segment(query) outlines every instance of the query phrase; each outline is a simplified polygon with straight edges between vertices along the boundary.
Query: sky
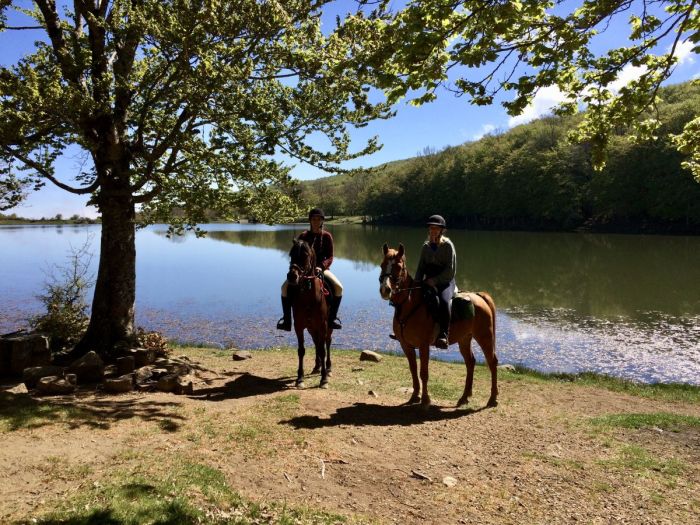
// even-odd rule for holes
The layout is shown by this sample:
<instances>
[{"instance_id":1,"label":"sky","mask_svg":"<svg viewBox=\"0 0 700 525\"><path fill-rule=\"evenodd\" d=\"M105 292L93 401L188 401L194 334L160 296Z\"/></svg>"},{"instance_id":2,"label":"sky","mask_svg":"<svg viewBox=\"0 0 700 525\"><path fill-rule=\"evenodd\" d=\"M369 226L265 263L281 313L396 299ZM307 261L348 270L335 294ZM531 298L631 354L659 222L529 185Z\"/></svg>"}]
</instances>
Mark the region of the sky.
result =
<instances>
[{"instance_id":1,"label":"sky","mask_svg":"<svg viewBox=\"0 0 700 525\"><path fill-rule=\"evenodd\" d=\"M415 156L427 148L438 151L446 147L477 140L486 134L501 132L550 113L550 109L562 100L561 94L554 88L543 88L520 116L510 117L501 105L483 106L471 106L465 97L459 98L446 91L439 93L437 101L416 108L403 101L396 105L397 116L389 120L373 122L366 127L352 132L353 143L358 150L368 138L377 135L384 146L379 152L344 165L344 167L372 166ZM73 195L48 183L41 191L30 194L23 204L5 212L31 218L52 217L59 213L66 217L76 214L95 218L97 212L95 208L86 206L87 197ZM39 31L8 31L0 34L0 65L11 66L23 55L32 51L34 40L44 37ZM691 53L692 45L683 41L679 50L680 61L667 83L676 83L700 77L700 55ZM617 20L619 27L611 27L601 40L601 46L614 47L627 45L627 17ZM304 180L313 179L329 175L305 165L298 165L291 171L294 177ZM57 174L66 182L70 181L70 174L75 170L76 158L64 158L57 166ZM631 66L623 70L617 85L621 86L640 72ZM26 18L10 14L8 24L26 25ZM329 13L328 19L332 21L335 13ZM31 2L18 2L27 5Z\"/></svg>"}]
</instances>

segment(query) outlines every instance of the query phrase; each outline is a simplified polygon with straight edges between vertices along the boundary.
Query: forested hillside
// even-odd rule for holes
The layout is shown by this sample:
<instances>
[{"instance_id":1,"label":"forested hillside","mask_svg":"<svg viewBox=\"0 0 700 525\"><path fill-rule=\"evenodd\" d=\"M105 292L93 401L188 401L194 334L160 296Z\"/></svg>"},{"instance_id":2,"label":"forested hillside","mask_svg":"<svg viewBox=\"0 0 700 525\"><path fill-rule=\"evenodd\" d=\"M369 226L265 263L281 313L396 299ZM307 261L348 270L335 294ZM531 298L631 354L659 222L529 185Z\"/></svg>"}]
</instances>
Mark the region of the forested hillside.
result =
<instances>
[{"instance_id":1,"label":"forested hillside","mask_svg":"<svg viewBox=\"0 0 700 525\"><path fill-rule=\"evenodd\" d=\"M372 221L409 224L422 222L424 218L434 213L444 214L451 225L476 228L568 230L582 228L616 231L700 232L700 184L680 165L683 159L671 143L669 134L677 133L700 112L700 85L687 83L667 87L661 91L657 118L663 123L656 141L635 145L629 141L625 129L618 130L606 168L598 173L592 169L586 145L571 145L566 136L580 117L550 117L519 126L507 132L436 152L426 151L416 157L387 164L369 172L354 176L337 176L304 183L303 194L306 202L324 207L328 215L366 215Z\"/></svg>"}]
</instances>

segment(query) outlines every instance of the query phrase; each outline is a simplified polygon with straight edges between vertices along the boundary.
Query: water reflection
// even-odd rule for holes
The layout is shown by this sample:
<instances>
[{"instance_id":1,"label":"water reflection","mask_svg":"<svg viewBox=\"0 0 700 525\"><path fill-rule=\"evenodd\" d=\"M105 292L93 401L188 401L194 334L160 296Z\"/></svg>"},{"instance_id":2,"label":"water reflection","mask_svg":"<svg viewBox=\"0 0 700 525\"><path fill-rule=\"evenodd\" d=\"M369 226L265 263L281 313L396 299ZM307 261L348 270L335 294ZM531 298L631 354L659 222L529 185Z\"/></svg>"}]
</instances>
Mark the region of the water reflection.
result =
<instances>
[{"instance_id":1,"label":"water reflection","mask_svg":"<svg viewBox=\"0 0 700 525\"><path fill-rule=\"evenodd\" d=\"M647 381L681 381L700 385L700 238L603 235L449 231L459 253L457 283L464 289L489 290L499 307L497 342L500 362L518 363L545 371L595 371ZM273 329L279 313L279 288L286 272L291 241L306 226L208 225L209 237L197 240L193 235L168 239L165 227L153 226L137 232L137 324L164 331L168 336L186 342L206 343L215 346L261 347L295 345L294 335ZM379 298L377 280L382 243L406 245L409 268L414 269L417 255L426 233L424 229L383 227L330 226L335 239L334 272L343 280L346 291L341 314L345 328L335 333L334 346L400 352L399 345L387 338L393 312L390 306ZM94 254L99 250L99 225L66 228L46 227L0 227L0 331L9 331L40 308L35 296L41 291L46 266L65 263L70 245L81 246L91 231ZM444 359L460 359L457 349L433 354Z\"/></svg>"}]
</instances>

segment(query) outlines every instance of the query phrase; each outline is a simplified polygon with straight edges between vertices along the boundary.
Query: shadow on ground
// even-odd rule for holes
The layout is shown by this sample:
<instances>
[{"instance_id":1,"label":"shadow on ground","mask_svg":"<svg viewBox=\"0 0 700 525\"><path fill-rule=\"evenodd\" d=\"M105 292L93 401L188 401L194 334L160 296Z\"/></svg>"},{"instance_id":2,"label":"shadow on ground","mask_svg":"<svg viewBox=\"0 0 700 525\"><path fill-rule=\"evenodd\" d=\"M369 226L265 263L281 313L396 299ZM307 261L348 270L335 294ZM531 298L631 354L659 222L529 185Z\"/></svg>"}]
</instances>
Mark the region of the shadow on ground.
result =
<instances>
[{"instance_id":1,"label":"shadow on ground","mask_svg":"<svg viewBox=\"0 0 700 525\"><path fill-rule=\"evenodd\" d=\"M339 408L336 412L326 419L310 415L298 416L279 423L292 426L296 429L313 429L343 425L362 426L409 426L428 422L450 420L469 416L487 408L469 409L443 408L434 405L425 410L416 405L408 405L388 406L376 404L356 403L351 406Z\"/></svg>"},{"instance_id":2,"label":"shadow on ground","mask_svg":"<svg viewBox=\"0 0 700 525\"><path fill-rule=\"evenodd\" d=\"M290 377L272 378L261 377L246 372L241 374L233 380L227 382L223 385L209 388L197 389L194 394L188 397L194 399L216 401L222 401L230 399L239 399L247 397L271 394L289 389L294 383L294 378Z\"/></svg>"},{"instance_id":3,"label":"shadow on ground","mask_svg":"<svg viewBox=\"0 0 700 525\"><path fill-rule=\"evenodd\" d=\"M72 429L86 426L97 429L109 429L112 424L118 421L134 418L155 422L165 431L176 431L184 418L176 412L181 404L177 402L155 401L147 397L126 399L121 397L107 396L99 397L93 392L64 396L44 397L38 398L25 393L0 392L0 421L9 431L31 428L37 428L58 423L64 424Z\"/></svg>"}]
</instances>

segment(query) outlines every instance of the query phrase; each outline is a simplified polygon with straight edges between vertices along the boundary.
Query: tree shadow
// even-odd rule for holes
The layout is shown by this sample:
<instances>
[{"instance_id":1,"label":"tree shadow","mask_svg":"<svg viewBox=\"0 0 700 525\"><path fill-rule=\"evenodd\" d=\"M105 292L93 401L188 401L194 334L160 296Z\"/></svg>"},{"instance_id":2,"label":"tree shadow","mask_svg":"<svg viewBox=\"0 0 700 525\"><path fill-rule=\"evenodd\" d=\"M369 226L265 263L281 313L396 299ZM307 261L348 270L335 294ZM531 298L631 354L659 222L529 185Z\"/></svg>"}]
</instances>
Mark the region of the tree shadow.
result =
<instances>
[{"instance_id":1,"label":"tree shadow","mask_svg":"<svg viewBox=\"0 0 700 525\"><path fill-rule=\"evenodd\" d=\"M230 399L239 399L247 397L272 394L281 391L289 389L294 385L295 378L291 377L271 378L261 377L246 372L220 386L202 389L197 389L194 394L187 397L194 399L213 401L222 401Z\"/></svg>"},{"instance_id":2,"label":"tree shadow","mask_svg":"<svg viewBox=\"0 0 700 525\"><path fill-rule=\"evenodd\" d=\"M109 396L97 397L91 392L80 392L74 395L36 398L28 394L18 394L7 392L0 392L0 420L10 432L21 429L36 428L59 423L67 425L71 430L84 426L96 429L109 429L114 422L135 418L145 421L156 422L162 430L173 432L178 430L183 419L176 411L181 403L168 401L157 401L140 398L126 398Z\"/></svg>"},{"instance_id":3,"label":"tree shadow","mask_svg":"<svg viewBox=\"0 0 700 525\"><path fill-rule=\"evenodd\" d=\"M299 416L278 423L292 426L296 429L313 429L343 425L361 426L409 426L434 421L442 421L456 419L478 413L488 407L483 407L475 409L447 408L431 405L426 411L418 405L407 405L389 406L365 403L356 403L351 406L340 408L327 419L309 415Z\"/></svg>"}]
</instances>

